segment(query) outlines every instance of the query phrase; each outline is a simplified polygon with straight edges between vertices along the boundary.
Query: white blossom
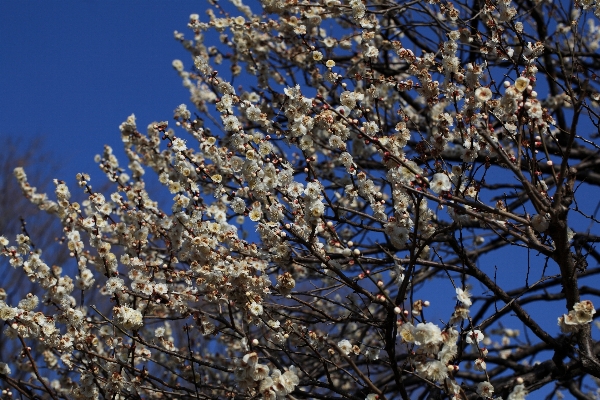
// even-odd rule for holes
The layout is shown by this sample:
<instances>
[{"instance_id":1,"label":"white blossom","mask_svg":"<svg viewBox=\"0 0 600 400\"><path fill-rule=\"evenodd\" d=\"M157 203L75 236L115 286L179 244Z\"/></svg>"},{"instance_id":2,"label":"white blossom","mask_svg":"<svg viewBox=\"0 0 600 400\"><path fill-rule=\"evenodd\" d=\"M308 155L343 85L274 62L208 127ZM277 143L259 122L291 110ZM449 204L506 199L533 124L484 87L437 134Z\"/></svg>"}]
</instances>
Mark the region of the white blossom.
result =
<instances>
[{"instance_id":1,"label":"white blossom","mask_svg":"<svg viewBox=\"0 0 600 400\"><path fill-rule=\"evenodd\" d=\"M480 382L477 386L477 393L481 396L485 398L487 398L491 397L494 391L494 389L490 382L484 381L485 382Z\"/></svg>"},{"instance_id":2,"label":"white blossom","mask_svg":"<svg viewBox=\"0 0 600 400\"><path fill-rule=\"evenodd\" d=\"M526 89L530 82L528 78L524 77L519 77L515 82L515 87L517 91L522 92Z\"/></svg>"},{"instance_id":3,"label":"white blossom","mask_svg":"<svg viewBox=\"0 0 600 400\"><path fill-rule=\"evenodd\" d=\"M492 97L492 92L489 88L485 87L481 87L477 89L476 88L475 94L476 98L480 101L484 102L490 100Z\"/></svg>"},{"instance_id":4,"label":"white blossom","mask_svg":"<svg viewBox=\"0 0 600 400\"><path fill-rule=\"evenodd\" d=\"M438 194L444 191L450 191L452 187L450 180L446 174L442 173L437 173L433 175L433 179L430 183L431 190Z\"/></svg>"},{"instance_id":5,"label":"white blossom","mask_svg":"<svg viewBox=\"0 0 600 400\"><path fill-rule=\"evenodd\" d=\"M348 355L352 349L352 345L349 340L344 339L337 344L340 350L346 355Z\"/></svg>"},{"instance_id":6,"label":"white blossom","mask_svg":"<svg viewBox=\"0 0 600 400\"><path fill-rule=\"evenodd\" d=\"M484 338L484 336L482 332L478 330L473 330L466 333L466 342L469 344L477 344L481 342Z\"/></svg>"},{"instance_id":7,"label":"white blossom","mask_svg":"<svg viewBox=\"0 0 600 400\"><path fill-rule=\"evenodd\" d=\"M467 307L469 307L472 305L471 296L470 292L468 290L464 290L460 288L456 288L456 292L458 301L459 301Z\"/></svg>"}]
</instances>

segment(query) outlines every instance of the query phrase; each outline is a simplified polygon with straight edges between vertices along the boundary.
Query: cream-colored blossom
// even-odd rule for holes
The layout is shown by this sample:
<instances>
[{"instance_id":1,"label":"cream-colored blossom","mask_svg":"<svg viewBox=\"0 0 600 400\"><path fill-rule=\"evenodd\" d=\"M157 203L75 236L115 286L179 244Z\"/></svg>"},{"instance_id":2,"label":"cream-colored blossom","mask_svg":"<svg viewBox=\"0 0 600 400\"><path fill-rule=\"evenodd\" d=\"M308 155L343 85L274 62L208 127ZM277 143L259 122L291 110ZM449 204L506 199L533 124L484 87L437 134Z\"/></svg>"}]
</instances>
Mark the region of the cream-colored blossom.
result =
<instances>
[{"instance_id":1,"label":"cream-colored blossom","mask_svg":"<svg viewBox=\"0 0 600 400\"><path fill-rule=\"evenodd\" d=\"M514 86L517 91L522 92L526 90L530 82L528 78L524 77L520 77L515 81L515 85Z\"/></svg>"}]
</instances>

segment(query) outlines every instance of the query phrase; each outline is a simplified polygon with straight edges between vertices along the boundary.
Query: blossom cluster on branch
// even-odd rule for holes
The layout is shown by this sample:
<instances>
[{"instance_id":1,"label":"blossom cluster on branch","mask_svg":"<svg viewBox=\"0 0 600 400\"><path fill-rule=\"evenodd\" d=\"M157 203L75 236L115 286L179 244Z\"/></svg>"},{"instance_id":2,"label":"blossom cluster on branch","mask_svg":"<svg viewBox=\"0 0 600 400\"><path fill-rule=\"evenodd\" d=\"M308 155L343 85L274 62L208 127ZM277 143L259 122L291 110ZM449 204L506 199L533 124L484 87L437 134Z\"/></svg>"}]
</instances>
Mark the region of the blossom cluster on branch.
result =
<instances>
[{"instance_id":1,"label":"blossom cluster on branch","mask_svg":"<svg viewBox=\"0 0 600 400\"><path fill-rule=\"evenodd\" d=\"M176 107L173 122L152 122L143 131L132 114L119 127L127 159L124 165L107 145L96 161L113 186L105 195L93 188L87 172L76 176L84 201L75 202L65 181L55 180L55 200L30 185L23 168L14 172L27 199L60 220L73 264L46 265L43 250L34 246L36 231L0 239L2 254L18 274L25 274L40 292L1 297L0 308L5 337L13 339L21 354L0 364L0 377L8 395L30 398L214 398L475 399L521 399L534 390L568 391L577 398L600 397L592 379L600 379L600 348L592 333L598 269L587 264L600 261L596 222L600 156L600 94L595 71L600 67L598 9L596 2L444 0L415 1L263 0L260 5L234 0L226 6L212 1L206 16L190 15L191 40L178 31L174 36L192 56L189 65L177 59L172 65L190 92L191 104ZM170 200L152 199L150 176L155 176ZM550 329L547 303L560 302L567 313L552 308Z\"/></svg>"}]
</instances>

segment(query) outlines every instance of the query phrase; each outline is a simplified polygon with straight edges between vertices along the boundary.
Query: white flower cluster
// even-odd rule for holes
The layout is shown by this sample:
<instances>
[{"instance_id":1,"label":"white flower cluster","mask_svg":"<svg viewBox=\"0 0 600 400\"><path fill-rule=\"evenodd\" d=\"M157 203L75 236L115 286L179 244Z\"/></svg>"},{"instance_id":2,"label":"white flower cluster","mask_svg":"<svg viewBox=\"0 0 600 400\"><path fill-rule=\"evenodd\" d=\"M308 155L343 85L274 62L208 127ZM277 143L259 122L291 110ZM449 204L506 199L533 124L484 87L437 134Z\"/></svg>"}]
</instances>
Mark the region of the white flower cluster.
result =
<instances>
[{"instance_id":1,"label":"white flower cluster","mask_svg":"<svg viewBox=\"0 0 600 400\"><path fill-rule=\"evenodd\" d=\"M442 381L449 377L447 364L457 355L457 347L456 342L458 338L458 333L455 329L451 329L442 333L439 327L431 323L420 323L414 326L409 322L402 324L399 334L405 342L421 346L422 352L422 356L415 360L417 371L422 375L434 381ZM427 360L427 354L436 354L438 359L433 359Z\"/></svg>"},{"instance_id":2,"label":"white flower cluster","mask_svg":"<svg viewBox=\"0 0 600 400\"><path fill-rule=\"evenodd\" d=\"M113 308L113 312L115 317L115 323L127 330L135 330L141 328L143 325L143 318L141 312L135 309L125 306L118 306Z\"/></svg>"},{"instance_id":3,"label":"white flower cluster","mask_svg":"<svg viewBox=\"0 0 600 400\"><path fill-rule=\"evenodd\" d=\"M589 299L573 304L573 309L569 311L570 312L558 318L558 324L562 332L567 333L576 332L584 325L591 323L593 319L593 316L596 312L592 302Z\"/></svg>"},{"instance_id":4,"label":"white flower cluster","mask_svg":"<svg viewBox=\"0 0 600 400\"><path fill-rule=\"evenodd\" d=\"M239 362L239 366L235 370L236 379L239 385L247 389L250 389L261 395L264 400L273 400L285 398L288 394L292 393L299 382L295 367L291 367L283 373L278 369L271 371L267 365L258 363L259 357L256 352L246 354Z\"/></svg>"}]
</instances>

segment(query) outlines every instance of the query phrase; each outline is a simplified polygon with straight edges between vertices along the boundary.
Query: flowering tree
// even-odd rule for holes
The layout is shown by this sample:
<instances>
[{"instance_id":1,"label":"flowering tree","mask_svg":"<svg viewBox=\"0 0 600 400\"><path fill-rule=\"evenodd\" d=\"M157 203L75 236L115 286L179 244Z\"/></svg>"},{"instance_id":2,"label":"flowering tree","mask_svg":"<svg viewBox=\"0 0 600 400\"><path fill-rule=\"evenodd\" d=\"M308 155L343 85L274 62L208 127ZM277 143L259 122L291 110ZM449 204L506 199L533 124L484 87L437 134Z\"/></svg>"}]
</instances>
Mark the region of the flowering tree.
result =
<instances>
[{"instance_id":1,"label":"flowering tree","mask_svg":"<svg viewBox=\"0 0 600 400\"><path fill-rule=\"evenodd\" d=\"M20 192L19 184L12 176L12 170L17 166L26 167L30 173L34 181L48 183L44 186L51 186L48 166L56 167L51 158L36 153L31 142L26 149L14 138L0 135L3 145L3 156L0 160L0 193L4 194L0 198L0 231L4 235L12 237L16 236L23 237L29 235L29 228L34 227L36 232L32 246L46 249L45 260L53 264L61 264L67 262L69 253L67 249L57 243L57 239L61 236L60 222L50 214L41 213L23 196L13 196ZM19 299L23 298L28 293L37 290L37 285L23 277L21 273L12 270L6 257L0 257L0 267L3 272L0 278L0 298L4 301L7 297ZM15 343L0 336L0 353L5 355L18 354L20 345ZM15 284L16 279L20 279L19 284ZM21 373L12 375L18 378ZM4 356L1 361L8 361ZM40 145L37 139L35 144Z\"/></svg>"},{"instance_id":2,"label":"flowering tree","mask_svg":"<svg viewBox=\"0 0 600 400\"><path fill-rule=\"evenodd\" d=\"M55 200L36 192L20 167L14 173L28 199L60 220L73 263L49 266L41 249L30 246L36 234L0 238L2 253L16 270L31 280L38 291L0 302L0 318L5 321L4 340L11 338L20 350L0 364L4 393L29 398L284 398L413 399L522 398L543 387L548 392L568 391L575 398L593 397L600 374L599 346L592 333L599 268L600 255L596 250L600 147L593 142L600 134L598 78L600 33L595 2L507 1L294 1L266 0L249 8L237 0L228 9L213 3L205 18L193 13L189 22L193 41L176 31L175 36L191 54L193 65L176 60L173 65L191 94L194 111L182 104L174 112L175 123L153 122L143 131L132 115L119 127L128 160L125 169L108 146L98 158L100 168L115 185L106 195L94 189L86 172L76 176L86 200L75 203L65 182L56 180ZM151 199L145 178L153 171L171 195L168 202Z\"/></svg>"}]
</instances>

